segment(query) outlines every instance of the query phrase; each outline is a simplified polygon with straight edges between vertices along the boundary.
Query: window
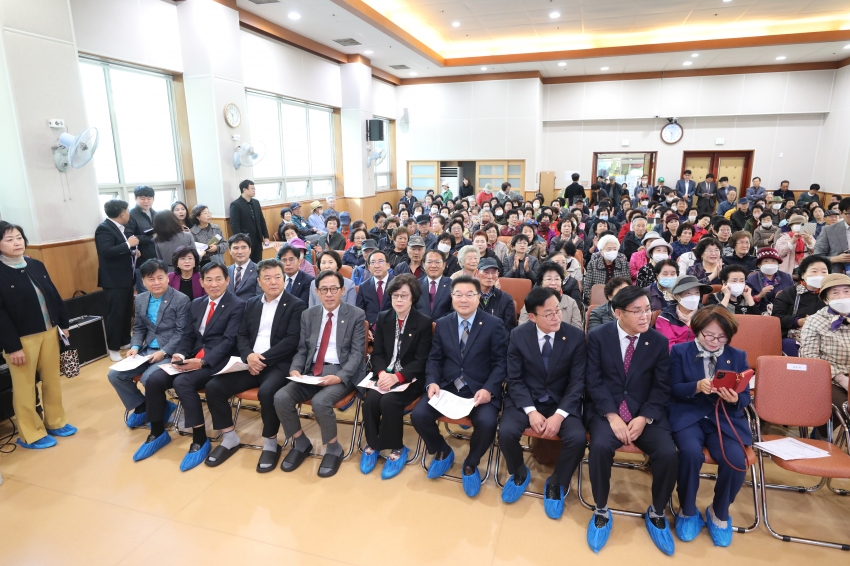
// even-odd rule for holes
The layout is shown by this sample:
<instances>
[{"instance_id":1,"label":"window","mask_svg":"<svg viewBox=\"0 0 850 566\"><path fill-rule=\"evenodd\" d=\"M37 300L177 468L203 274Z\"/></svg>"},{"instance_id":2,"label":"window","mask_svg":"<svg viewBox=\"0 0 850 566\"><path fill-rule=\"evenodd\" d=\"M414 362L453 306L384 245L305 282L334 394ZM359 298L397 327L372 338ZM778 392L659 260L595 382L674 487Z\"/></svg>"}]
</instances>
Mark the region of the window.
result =
<instances>
[{"instance_id":1,"label":"window","mask_svg":"<svg viewBox=\"0 0 850 566\"><path fill-rule=\"evenodd\" d=\"M156 192L155 208L165 209L180 198L183 190L177 140L171 77L157 72L151 72L82 57L80 66L85 102L89 123L98 129L100 139L94 162L101 201L119 198L132 202L132 190L139 185L151 186Z\"/></svg>"},{"instance_id":2,"label":"window","mask_svg":"<svg viewBox=\"0 0 850 566\"><path fill-rule=\"evenodd\" d=\"M375 166L375 170L376 190L389 190L391 187L391 159L392 159L390 143L390 122L386 119L375 117L376 120L380 120L383 125L383 141L371 141L373 151L385 151L385 157L383 161Z\"/></svg>"},{"instance_id":3,"label":"window","mask_svg":"<svg viewBox=\"0 0 850 566\"><path fill-rule=\"evenodd\" d=\"M477 161L477 184L479 189L483 189L488 182L494 192L501 190L501 184L508 181L511 185L511 190L522 193L524 189L524 161Z\"/></svg>"},{"instance_id":4,"label":"window","mask_svg":"<svg viewBox=\"0 0 850 566\"><path fill-rule=\"evenodd\" d=\"M266 150L265 157L253 169L257 199L263 201L293 201L334 194L335 180L333 127L333 114L331 109L248 91L247 96L247 111L252 141L264 143Z\"/></svg>"}]
</instances>

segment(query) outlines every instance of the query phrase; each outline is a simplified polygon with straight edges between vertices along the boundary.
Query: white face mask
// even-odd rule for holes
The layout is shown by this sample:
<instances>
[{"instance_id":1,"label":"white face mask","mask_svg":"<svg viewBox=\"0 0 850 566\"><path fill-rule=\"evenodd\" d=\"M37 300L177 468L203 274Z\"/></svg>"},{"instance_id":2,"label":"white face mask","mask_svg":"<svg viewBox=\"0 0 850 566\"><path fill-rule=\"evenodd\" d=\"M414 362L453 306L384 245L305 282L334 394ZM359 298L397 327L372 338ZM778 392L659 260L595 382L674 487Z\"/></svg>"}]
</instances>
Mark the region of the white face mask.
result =
<instances>
[{"instance_id":1,"label":"white face mask","mask_svg":"<svg viewBox=\"0 0 850 566\"><path fill-rule=\"evenodd\" d=\"M658 253L653 253L652 258L655 262L659 262L668 259L669 255L665 252L662 252Z\"/></svg>"},{"instance_id":2,"label":"white face mask","mask_svg":"<svg viewBox=\"0 0 850 566\"><path fill-rule=\"evenodd\" d=\"M829 305L833 310L842 314L846 314L850 313L850 298L842 298L838 299L830 300Z\"/></svg>"},{"instance_id":3,"label":"white face mask","mask_svg":"<svg viewBox=\"0 0 850 566\"><path fill-rule=\"evenodd\" d=\"M449 253L451 249L451 245L444 243L439 243L437 247L438 250L444 253Z\"/></svg>"},{"instance_id":4,"label":"white face mask","mask_svg":"<svg viewBox=\"0 0 850 566\"><path fill-rule=\"evenodd\" d=\"M618 251L614 250L612 251L604 251L602 254L603 258L608 261L613 261L617 258L618 254Z\"/></svg>"},{"instance_id":5,"label":"white face mask","mask_svg":"<svg viewBox=\"0 0 850 566\"><path fill-rule=\"evenodd\" d=\"M772 221L761 222L761 226L766 229L770 229L772 226Z\"/></svg>"},{"instance_id":6,"label":"white face mask","mask_svg":"<svg viewBox=\"0 0 850 566\"><path fill-rule=\"evenodd\" d=\"M693 223L696 222L697 216L695 215L688 217L689 222Z\"/></svg>"},{"instance_id":7,"label":"white face mask","mask_svg":"<svg viewBox=\"0 0 850 566\"><path fill-rule=\"evenodd\" d=\"M737 297L743 294L745 283L733 283L728 285L730 292L733 297Z\"/></svg>"},{"instance_id":8,"label":"white face mask","mask_svg":"<svg viewBox=\"0 0 850 566\"><path fill-rule=\"evenodd\" d=\"M534 209L536 209L540 208L540 203L537 201L535 201L532 206L533 206Z\"/></svg>"},{"instance_id":9,"label":"white face mask","mask_svg":"<svg viewBox=\"0 0 850 566\"><path fill-rule=\"evenodd\" d=\"M644 200L640 201L641 206L645 207L646 206L647 206L649 201L647 200Z\"/></svg>"},{"instance_id":10,"label":"white face mask","mask_svg":"<svg viewBox=\"0 0 850 566\"><path fill-rule=\"evenodd\" d=\"M805 276L804 280L811 288L819 289L825 276Z\"/></svg>"},{"instance_id":11,"label":"white face mask","mask_svg":"<svg viewBox=\"0 0 850 566\"><path fill-rule=\"evenodd\" d=\"M392 212L390 208L383 208L383 212L389 216L391 213Z\"/></svg>"},{"instance_id":12,"label":"white face mask","mask_svg":"<svg viewBox=\"0 0 850 566\"><path fill-rule=\"evenodd\" d=\"M606 220L608 219L608 215L606 214L599 216L599 220Z\"/></svg>"},{"instance_id":13,"label":"white face mask","mask_svg":"<svg viewBox=\"0 0 850 566\"><path fill-rule=\"evenodd\" d=\"M781 204L777 203L778 204L772 204L771 207L774 210L778 210L781 208Z\"/></svg>"},{"instance_id":14,"label":"white face mask","mask_svg":"<svg viewBox=\"0 0 850 566\"><path fill-rule=\"evenodd\" d=\"M504 212L501 210L497 210L495 213L496 216L499 217L503 216Z\"/></svg>"},{"instance_id":15,"label":"white face mask","mask_svg":"<svg viewBox=\"0 0 850 566\"><path fill-rule=\"evenodd\" d=\"M761 272L767 275L774 275L778 271L779 265L777 264L762 264L760 268Z\"/></svg>"},{"instance_id":16,"label":"white face mask","mask_svg":"<svg viewBox=\"0 0 850 566\"><path fill-rule=\"evenodd\" d=\"M697 309L700 303L701 299L700 295L690 295L680 299L679 302L682 307L690 311Z\"/></svg>"},{"instance_id":17,"label":"white face mask","mask_svg":"<svg viewBox=\"0 0 850 566\"><path fill-rule=\"evenodd\" d=\"M791 231L795 233L799 233L801 230L801 226L800 224L796 224L791 226Z\"/></svg>"}]
</instances>

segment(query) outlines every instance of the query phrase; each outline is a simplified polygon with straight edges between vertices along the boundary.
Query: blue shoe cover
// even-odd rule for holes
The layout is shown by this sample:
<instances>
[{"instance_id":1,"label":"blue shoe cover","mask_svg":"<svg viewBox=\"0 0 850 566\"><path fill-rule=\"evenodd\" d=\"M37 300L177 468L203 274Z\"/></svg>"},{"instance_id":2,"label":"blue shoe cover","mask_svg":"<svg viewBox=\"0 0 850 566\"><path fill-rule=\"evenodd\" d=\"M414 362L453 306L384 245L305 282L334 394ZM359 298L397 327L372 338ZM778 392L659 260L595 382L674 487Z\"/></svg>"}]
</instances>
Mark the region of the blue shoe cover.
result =
<instances>
[{"instance_id":1,"label":"blue shoe cover","mask_svg":"<svg viewBox=\"0 0 850 566\"><path fill-rule=\"evenodd\" d=\"M675 531L678 538L683 542L689 542L695 539L705 524L706 524L702 516L698 510L697 515L689 517L683 517L679 514L676 515L675 520Z\"/></svg>"},{"instance_id":2,"label":"blue shoe cover","mask_svg":"<svg viewBox=\"0 0 850 566\"><path fill-rule=\"evenodd\" d=\"M197 452L190 452L184 457L180 465L180 470L184 472L189 470L201 464L207 457L211 451L211 444L208 438Z\"/></svg>"},{"instance_id":3,"label":"blue shoe cover","mask_svg":"<svg viewBox=\"0 0 850 566\"><path fill-rule=\"evenodd\" d=\"M47 429L47 431L51 436L68 437L74 435L78 430L77 428L69 424L67 424L62 427L58 429Z\"/></svg>"},{"instance_id":4,"label":"blue shoe cover","mask_svg":"<svg viewBox=\"0 0 850 566\"><path fill-rule=\"evenodd\" d=\"M31 449L42 449L51 447L57 444L55 438L49 435L47 435L32 443L27 443L18 438L16 442L20 447Z\"/></svg>"},{"instance_id":5,"label":"blue shoe cover","mask_svg":"<svg viewBox=\"0 0 850 566\"><path fill-rule=\"evenodd\" d=\"M546 497L546 493L548 492L548 480L547 478L544 493L544 510L549 518L557 520L561 517L564 511L564 506L565 492L563 486L559 486L560 499L551 499Z\"/></svg>"},{"instance_id":6,"label":"blue shoe cover","mask_svg":"<svg viewBox=\"0 0 850 566\"><path fill-rule=\"evenodd\" d=\"M475 497L480 492L481 484L480 473L476 466L474 473L469 475L463 474L462 481L465 494L470 497Z\"/></svg>"},{"instance_id":7,"label":"blue shoe cover","mask_svg":"<svg viewBox=\"0 0 850 566\"><path fill-rule=\"evenodd\" d=\"M397 476L403 469L407 461L409 453L408 447L404 447L398 458L394 460L387 458L382 469L381 476L383 480L391 479Z\"/></svg>"},{"instance_id":8,"label":"blue shoe cover","mask_svg":"<svg viewBox=\"0 0 850 566\"><path fill-rule=\"evenodd\" d=\"M149 443L144 443L136 452L133 457L133 461L139 461L149 457L163 447L170 443L171 439L170 435L166 432L164 432L153 441Z\"/></svg>"},{"instance_id":9,"label":"blue shoe cover","mask_svg":"<svg viewBox=\"0 0 850 566\"><path fill-rule=\"evenodd\" d=\"M146 412L144 412L139 414L132 412L127 416L126 425L130 428L140 427L145 424L146 420Z\"/></svg>"},{"instance_id":10,"label":"blue shoe cover","mask_svg":"<svg viewBox=\"0 0 850 566\"><path fill-rule=\"evenodd\" d=\"M360 464L360 471L364 474L369 474L376 466L378 455L378 451L373 451L370 455L364 450L361 455Z\"/></svg>"},{"instance_id":11,"label":"blue shoe cover","mask_svg":"<svg viewBox=\"0 0 850 566\"><path fill-rule=\"evenodd\" d=\"M649 511L651 507L650 505L645 515L645 522L646 528L653 542L660 551L669 556L673 555L675 548L674 541L669 526L669 521L665 520L665 529L660 529L651 524Z\"/></svg>"},{"instance_id":12,"label":"blue shoe cover","mask_svg":"<svg viewBox=\"0 0 850 566\"><path fill-rule=\"evenodd\" d=\"M435 479L440 477L446 473L451 467L454 461L454 453L452 449L444 460L433 460L429 467L427 477L430 479Z\"/></svg>"},{"instance_id":13,"label":"blue shoe cover","mask_svg":"<svg viewBox=\"0 0 850 566\"><path fill-rule=\"evenodd\" d=\"M526 490L530 482L530 471L525 466L526 474L523 484L517 485L514 480L515 475L511 475L507 480L502 491L502 501L506 503L514 503L521 497Z\"/></svg>"},{"instance_id":14,"label":"blue shoe cover","mask_svg":"<svg viewBox=\"0 0 850 566\"><path fill-rule=\"evenodd\" d=\"M598 553L605 545L609 539L613 523L613 518L609 509L608 514L608 522L603 528L597 528L595 524L596 513L592 514L588 525L587 536L587 541L589 546L594 553Z\"/></svg>"},{"instance_id":15,"label":"blue shoe cover","mask_svg":"<svg viewBox=\"0 0 850 566\"><path fill-rule=\"evenodd\" d=\"M733 532L732 521L731 515L726 522L728 526L724 529L715 525L709 513L710 507L706 508L706 522L710 536L715 546L722 547L727 547L731 544Z\"/></svg>"}]
</instances>

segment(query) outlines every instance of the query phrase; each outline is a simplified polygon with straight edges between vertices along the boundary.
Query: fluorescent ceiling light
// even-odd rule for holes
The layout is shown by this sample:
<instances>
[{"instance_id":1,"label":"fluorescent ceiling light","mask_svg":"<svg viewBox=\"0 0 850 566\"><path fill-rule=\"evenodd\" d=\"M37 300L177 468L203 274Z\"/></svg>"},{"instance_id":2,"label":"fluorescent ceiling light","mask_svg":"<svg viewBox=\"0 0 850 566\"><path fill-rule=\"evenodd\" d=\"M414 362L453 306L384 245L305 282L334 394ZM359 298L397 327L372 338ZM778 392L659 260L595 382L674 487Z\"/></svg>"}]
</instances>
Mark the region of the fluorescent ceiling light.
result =
<instances>
[{"instance_id":1,"label":"fluorescent ceiling light","mask_svg":"<svg viewBox=\"0 0 850 566\"><path fill-rule=\"evenodd\" d=\"M460 22L456 21L454 22L452 22L452 26L456 28L461 26Z\"/></svg>"},{"instance_id":2,"label":"fluorescent ceiling light","mask_svg":"<svg viewBox=\"0 0 850 566\"><path fill-rule=\"evenodd\" d=\"M777 57L776 58L777 61L785 60L786 58L786 56L779 56Z\"/></svg>"},{"instance_id":3,"label":"fluorescent ceiling light","mask_svg":"<svg viewBox=\"0 0 850 566\"><path fill-rule=\"evenodd\" d=\"M555 11L554 11L550 13L549 16L552 19L556 19L560 17L561 15L559 12Z\"/></svg>"},{"instance_id":4,"label":"fluorescent ceiling light","mask_svg":"<svg viewBox=\"0 0 850 566\"><path fill-rule=\"evenodd\" d=\"M699 53L694 53L690 56L694 58L695 58L699 57Z\"/></svg>"},{"instance_id":5,"label":"fluorescent ceiling light","mask_svg":"<svg viewBox=\"0 0 850 566\"><path fill-rule=\"evenodd\" d=\"M682 64L685 66L689 66L692 65L692 61L686 61Z\"/></svg>"},{"instance_id":6,"label":"fluorescent ceiling light","mask_svg":"<svg viewBox=\"0 0 850 566\"><path fill-rule=\"evenodd\" d=\"M567 66L567 63L565 62L562 62L558 63L559 68L560 67L564 67Z\"/></svg>"},{"instance_id":7,"label":"fluorescent ceiling light","mask_svg":"<svg viewBox=\"0 0 850 566\"><path fill-rule=\"evenodd\" d=\"M850 44L849 44L845 46L844 45L844 49L850 49Z\"/></svg>"},{"instance_id":8,"label":"fluorescent ceiling light","mask_svg":"<svg viewBox=\"0 0 850 566\"><path fill-rule=\"evenodd\" d=\"M486 71L487 69L486 65L485 67L481 67L481 69L482 71Z\"/></svg>"},{"instance_id":9,"label":"fluorescent ceiling light","mask_svg":"<svg viewBox=\"0 0 850 566\"><path fill-rule=\"evenodd\" d=\"M363 52L365 53L363 54L369 55L373 54L373 51L371 50L367 50Z\"/></svg>"},{"instance_id":10,"label":"fluorescent ceiling light","mask_svg":"<svg viewBox=\"0 0 850 566\"><path fill-rule=\"evenodd\" d=\"M723 0L724 3L727 3L733 1L731 0Z\"/></svg>"},{"instance_id":11,"label":"fluorescent ceiling light","mask_svg":"<svg viewBox=\"0 0 850 566\"><path fill-rule=\"evenodd\" d=\"M417 76L417 72L413 71L408 74L411 76Z\"/></svg>"},{"instance_id":12,"label":"fluorescent ceiling light","mask_svg":"<svg viewBox=\"0 0 850 566\"><path fill-rule=\"evenodd\" d=\"M299 13L295 12L290 12L288 15L289 19L294 20L298 20L302 17L301 16Z\"/></svg>"},{"instance_id":13,"label":"fluorescent ceiling light","mask_svg":"<svg viewBox=\"0 0 850 566\"><path fill-rule=\"evenodd\" d=\"M605 66L603 68L602 66L600 70L605 71L609 70L609 67Z\"/></svg>"}]
</instances>

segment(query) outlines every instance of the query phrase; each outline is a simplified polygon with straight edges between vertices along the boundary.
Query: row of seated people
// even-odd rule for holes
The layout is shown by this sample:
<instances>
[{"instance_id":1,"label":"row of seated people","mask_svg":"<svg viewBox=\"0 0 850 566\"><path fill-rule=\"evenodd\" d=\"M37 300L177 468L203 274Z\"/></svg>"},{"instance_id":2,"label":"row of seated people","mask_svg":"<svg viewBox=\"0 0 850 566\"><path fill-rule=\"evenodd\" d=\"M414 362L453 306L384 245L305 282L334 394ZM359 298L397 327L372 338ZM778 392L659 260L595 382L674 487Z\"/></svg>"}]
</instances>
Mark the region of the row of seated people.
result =
<instances>
[{"instance_id":1,"label":"row of seated people","mask_svg":"<svg viewBox=\"0 0 850 566\"><path fill-rule=\"evenodd\" d=\"M130 415L128 426L150 423L150 434L133 458L146 459L171 441L165 428L174 409L165 392L173 386L185 409L185 426L192 429L192 443L180 467L185 471L203 463L217 467L241 447L228 400L235 394L257 386L265 441L256 471L270 472L283 452L277 438L280 425L292 445L280 469L293 472L314 449L301 428L298 405L311 400L326 450L318 474L324 478L336 474L344 455L338 441L334 405L353 393L365 373L367 335L371 335L375 387L384 391L407 385L400 392L365 391L364 424L367 440L360 469L368 474L384 456L383 478L399 474L408 455L401 433L404 409L420 396L434 397L444 390L476 401L470 416L474 429L463 469L464 492L475 497L481 484L478 466L498 431L511 476L502 493L506 503L518 499L530 479L518 442L526 427L563 442L555 473L547 481L545 508L549 516L560 517L568 483L584 453L586 432L590 433L590 474L596 510L588 526L588 544L598 552L611 534L612 517L606 506L615 449L632 443L648 455L653 469L652 503L646 514L646 528L659 549L671 555L675 544L662 511L678 481L681 508L675 522L680 540L692 540L705 523L716 544L729 545L732 529L728 507L744 480L744 446L752 441L743 413L750 394L711 388L715 368L745 371L746 354L727 346L737 327L733 314L721 307L698 309L689 322L695 340L669 348L668 339L650 327L651 306L647 292L633 285L616 292L611 305L616 320L585 334L562 320L560 291L540 285L523 302L529 320L509 332L504 321L483 310L481 281L463 274L450 282L451 311L437 318L417 310L424 296L431 305L436 295L422 291L425 281L403 273L384 285L373 283L377 298L392 305L367 322L366 310L343 302L344 282L338 271L324 270L308 284L316 290L321 304L311 307L288 290L287 261L264 260L256 266L256 281L262 291L245 302L230 290L231 273L219 264L207 264L200 273L206 296L192 301L169 286L165 265L153 259L140 267L147 293L138 294L131 355L151 355L141 369L108 375ZM438 430L439 413L428 403L417 403L411 421L434 459L427 471L432 478L441 477L451 466L455 455ZM705 522L694 506L703 445L720 464L719 480ZM821 283L821 296L829 304L844 310L843 297L850 297L850 278L832 274ZM213 450L205 429L199 390L205 390L213 427L223 433L221 444ZM233 354L250 366L247 371L216 376ZM732 419L726 424L711 420L718 397L726 404ZM310 374L321 378L317 386L287 379ZM139 391L132 378L140 371L145 392ZM180 371L174 375L159 366L169 362ZM282 256L296 266L300 257L286 252ZM621 356L605 355L616 341ZM372 278L382 283L380 270Z\"/></svg>"}]
</instances>

